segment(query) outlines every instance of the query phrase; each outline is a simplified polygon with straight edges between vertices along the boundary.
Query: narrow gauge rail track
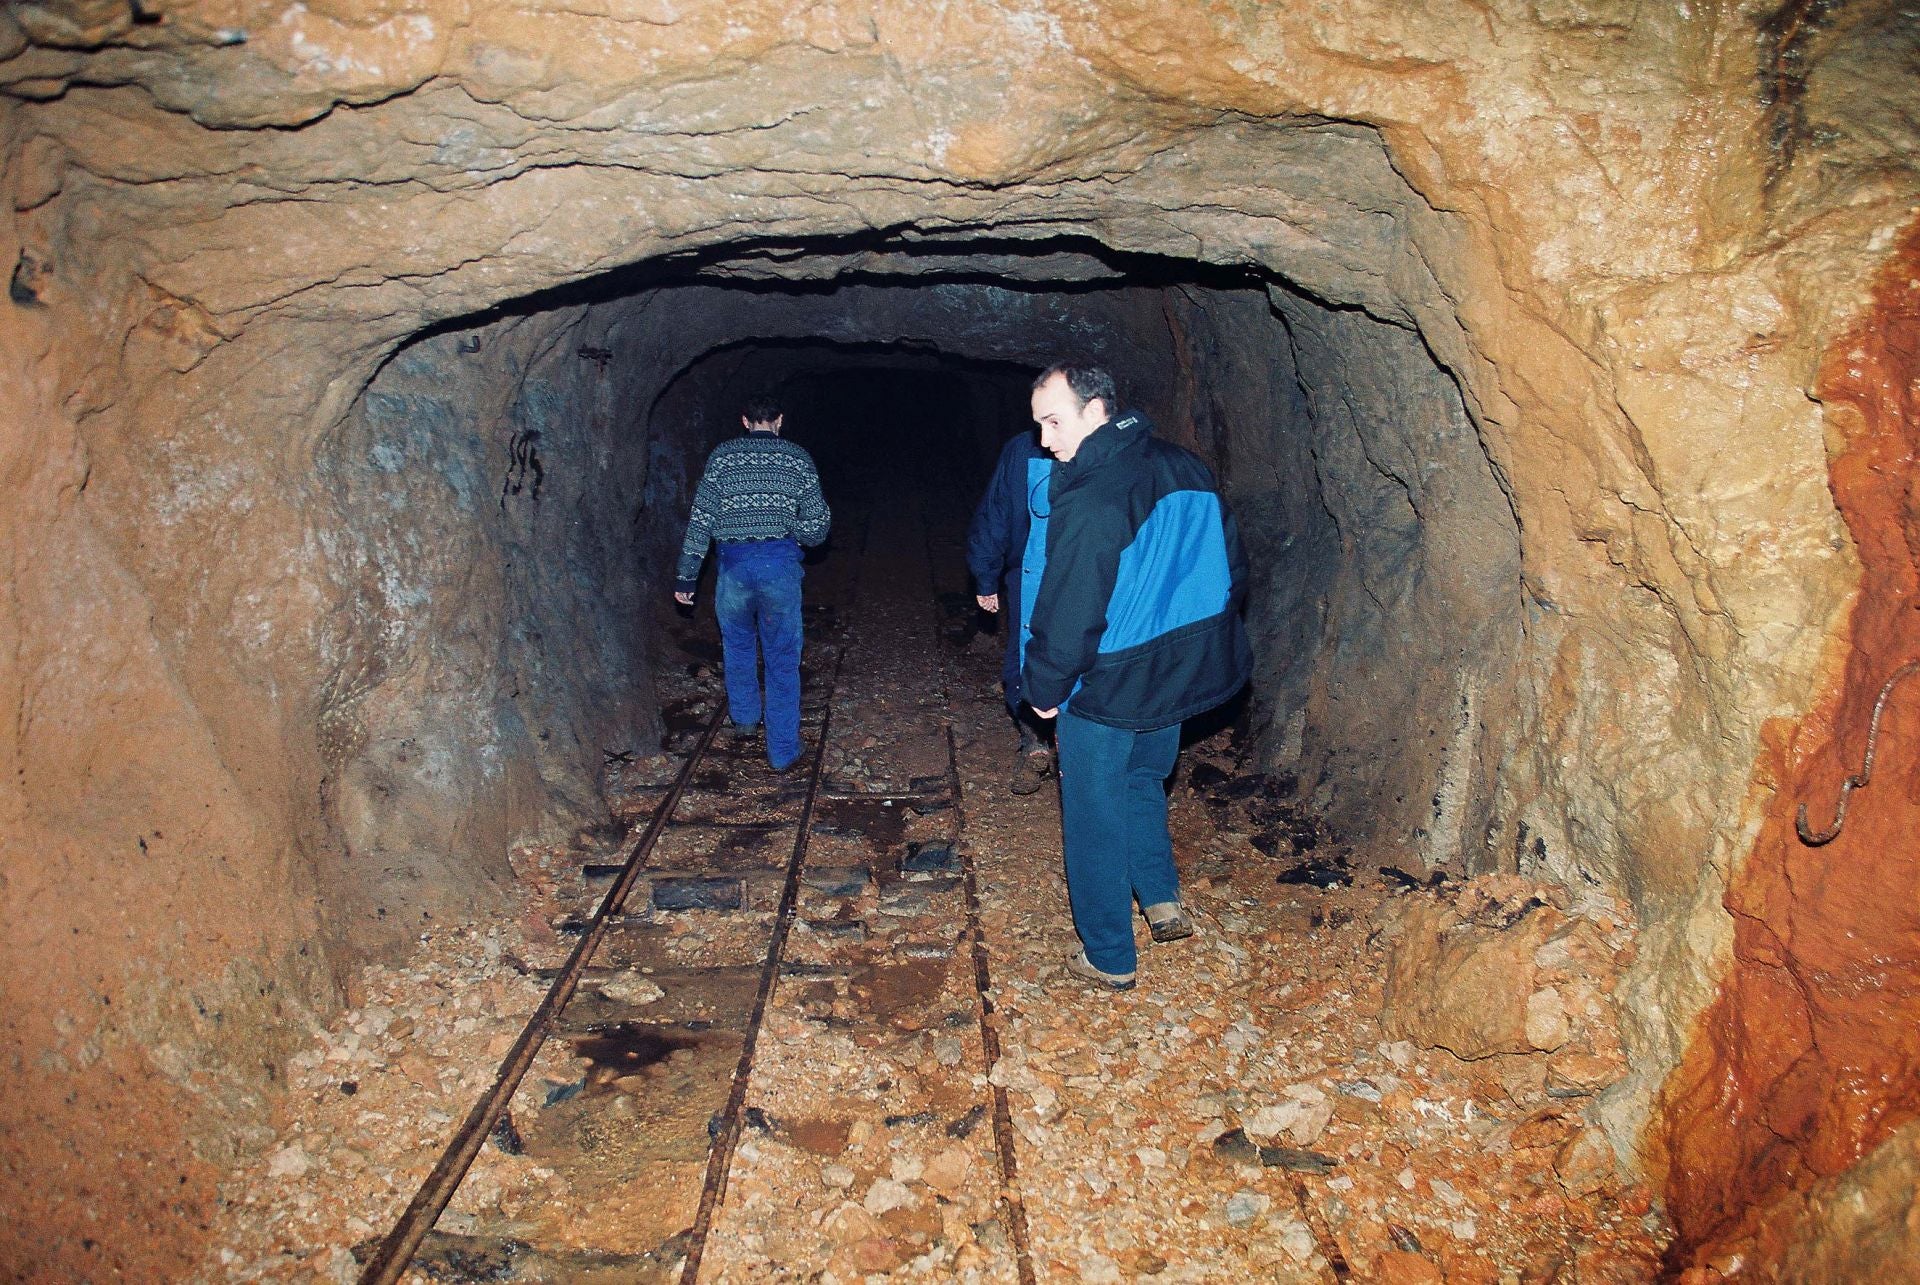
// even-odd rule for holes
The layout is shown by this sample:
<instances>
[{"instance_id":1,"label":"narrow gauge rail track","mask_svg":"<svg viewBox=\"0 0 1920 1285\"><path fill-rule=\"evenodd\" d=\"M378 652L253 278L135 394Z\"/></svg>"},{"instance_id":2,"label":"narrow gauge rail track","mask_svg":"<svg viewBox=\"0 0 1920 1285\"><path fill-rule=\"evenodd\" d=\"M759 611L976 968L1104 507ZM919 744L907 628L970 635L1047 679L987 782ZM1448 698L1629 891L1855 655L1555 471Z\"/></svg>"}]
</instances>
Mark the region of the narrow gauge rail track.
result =
<instances>
[{"instance_id":1,"label":"narrow gauge rail track","mask_svg":"<svg viewBox=\"0 0 1920 1285\"><path fill-rule=\"evenodd\" d=\"M1019 1285L1036 1285L1028 1224L1018 1176L1017 1147L1008 1090L993 1081L990 1073L987 1082L991 1097L991 1123L1002 1184L1002 1201L1008 1222ZM969 947L971 969L978 998L978 1018L984 1056L989 1073L1000 1057L1000 1022L993 999L989 951L982 923L979 879L976 863L967 844L959 845L962 887L967 921L965 937ZM958 829L964 835L966 811L957 740L951 719L945 729L948 783L958 817ZM939 697L950 709L952 685L951 660L942 652L939 669ZM941 565L928 527L928 564ZM936 609L933 625L937 636L944 622Z\"/></svg>"},{"instance_id":2,"label":"narrow gauge rail track","mask_svg":"<svg viewBox=\"0 0 1920 1285\"><path fill-rule=\"evenodd\" d=\"M778 977L796 910L799 888L832 725L832 710L830 701L813 753L806 794L740 1059L736 1066L718 1130L712 1146L696 1218L680 1279L687 1285L696 1282L715 1215L724 1197L732 1158L739 1139L746 1096L766 1010ZM841 665L836 663L833 687L837 689ZM843 647L839 660L843 661L846 653Z\"/></svg>"},{"instance_id":3,"label":"narrow gauge rail track","mask_svg":"<svg viewBox=\"0 0 1920 1285\"><path fill-rule=\"evenodd\" d=\"M643 828L629 842L621 870L539 1005L504 1059L491 1086L474 1105L422 1185L362 1272L361 1285L389 1285L398 1280L454 1195L553 1028L606 935L613 916L619 913L719 728L726 706L718 704L668 791ZM810 786L817 788L820 755L817 746ZM806 807L812 806L811 788Z\"/></svg>"},{"instance_id":4,"label":"narrow gauge rail track","mask_svg":"<svg viewBox=\"0 0 1920 1285\"><path fill-rule=\"evenodd\" d=\"M617 875L546 993L500 1065L491 1085L474 1104L406 1209L365 1264L361 1285L381 1285L400 1280L456 1194L487 1141L507 1118L515 1093L556 1028L663 837L679 823L674 815L709 759L726 707L720 698L660 803L622 848ZM745 1106L769 1006L778 985L805 873L817 801L836 792L822 789L841 673L850 644L842 643L827 688L825 712L813 746L797 817L794 841L785 866L752 1005L724 1103L708 1127L710 1143L693 1225L676 1238L681 1285L698 1281L711 1234L726 1197L736 1149L751 1113ZM958 843L965 922L959 934L973 985L990 1101L980 1104L989 1113L995 1146L998 1194L1018 1282L1029 1285L1035 1280L1023 1203L1018 1186L1014 1136L1006 1090L990 1083L1000 1047L976 873L964 843ZM958 825L965 826L957 751L949 718L943 734L946 768L942 777L914 781L908 793L865 792L868 801L947 793ZM947 659L938 663L938 700L950 708ZM667 1266L656 1261L650 1279Z\"/></svg>"}]
</instances>

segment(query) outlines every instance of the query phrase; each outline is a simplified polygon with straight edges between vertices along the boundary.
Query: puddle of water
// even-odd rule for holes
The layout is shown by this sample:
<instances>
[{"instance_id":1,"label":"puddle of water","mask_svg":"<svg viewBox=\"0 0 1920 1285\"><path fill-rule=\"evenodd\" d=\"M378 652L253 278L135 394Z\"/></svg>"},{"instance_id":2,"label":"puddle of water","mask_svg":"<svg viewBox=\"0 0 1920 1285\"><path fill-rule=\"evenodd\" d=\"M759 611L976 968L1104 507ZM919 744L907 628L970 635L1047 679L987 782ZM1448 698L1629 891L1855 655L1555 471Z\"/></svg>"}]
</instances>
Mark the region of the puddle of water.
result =
<instances>
[{"instance_id":1,"label":"puddle of water","mask_svg":"<svg viewBox=\"0 0 1920 1285\"><path fill-rule=\"evenodd\" d=\"M569 1041L577 1056L591 1063L585 1081L589 1090L605 1090L619 1079L637 1074L665 1060L678 1050L696 1048L703 1042L700 1034L644 1023L622 1022L608 1025L588 1035L571 1037Z\"/></svg>"}]
</instances>

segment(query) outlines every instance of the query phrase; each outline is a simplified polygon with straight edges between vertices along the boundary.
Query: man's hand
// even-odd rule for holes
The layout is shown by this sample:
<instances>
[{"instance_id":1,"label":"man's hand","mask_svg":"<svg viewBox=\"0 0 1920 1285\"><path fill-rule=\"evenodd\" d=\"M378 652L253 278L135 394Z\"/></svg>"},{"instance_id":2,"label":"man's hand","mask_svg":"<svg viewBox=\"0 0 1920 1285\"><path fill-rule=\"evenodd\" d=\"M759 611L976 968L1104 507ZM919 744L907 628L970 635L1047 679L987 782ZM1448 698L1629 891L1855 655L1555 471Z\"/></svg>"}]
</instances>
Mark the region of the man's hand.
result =
<instances>
[{"instance_id":1,"label":"man's hand","mask_svg":"<svg viewBox=\"0 0 1920 1285\"><path fill-rule=\"evenodd\" d=\"M1055 718L1059 712L1058 707L1046 709L1034 709L1035 716L1045 720L1050 720Z\"/></svg>"},{"instance_id":2,"label":"man's hand","mask_svg":"<svg viewBox=\"0 0 1920 1285\"><path fill-rule=\"evenodd\" d=\"M997 593L988 595L976 595L976 601L980 609L988 613L997 613L999 609L999 597Z\"/></svg>"},{"instance_id":3,"label":"man's hand","mask_svg":"<svg viewBox=\"0 0 1920 1285\"><path fill-rule=\"evenodd\" d=\"M688 592L676 591L673 596L675 601L680 605L690 607L694 605L695 597L693 592Z\"/></svg>"}]
</instances>

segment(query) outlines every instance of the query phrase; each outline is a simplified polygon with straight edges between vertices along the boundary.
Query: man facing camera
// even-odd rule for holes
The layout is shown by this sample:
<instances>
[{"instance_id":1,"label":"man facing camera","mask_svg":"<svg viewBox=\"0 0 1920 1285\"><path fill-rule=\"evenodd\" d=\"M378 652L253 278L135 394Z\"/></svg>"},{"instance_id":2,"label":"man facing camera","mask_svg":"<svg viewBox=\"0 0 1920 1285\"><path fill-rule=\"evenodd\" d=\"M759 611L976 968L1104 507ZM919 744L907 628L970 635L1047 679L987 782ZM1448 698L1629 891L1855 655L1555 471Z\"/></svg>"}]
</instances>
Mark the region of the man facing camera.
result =
<instances>
[{"instance_id":1,"label":"man facing camera","mask_svg":"<svg viewBox=\"0 0 1920 1285\"><path fill-rule=\"evenodd\" d=\"M1137 969L1130 908L1138 901L1156 942L1191 936L1172 856L1165 783L1175 768L1181 723L1232 698L1251 676L1251 655L1240 613L1247 569L1238 531L1210 469L1192 453L1156 438L1142 413L1120 413L1112 375L1097 366L1065 362L1049 367L1034 383L1030 406L1044 446L1058 462L1048 482L1044 561L1024 633L1022 692L1040 718L1056 718L1065 858L1072 917L1084 949L1067 963L1070 974L1113 989L1131 989Z\"/></svg>"}]
</instances>

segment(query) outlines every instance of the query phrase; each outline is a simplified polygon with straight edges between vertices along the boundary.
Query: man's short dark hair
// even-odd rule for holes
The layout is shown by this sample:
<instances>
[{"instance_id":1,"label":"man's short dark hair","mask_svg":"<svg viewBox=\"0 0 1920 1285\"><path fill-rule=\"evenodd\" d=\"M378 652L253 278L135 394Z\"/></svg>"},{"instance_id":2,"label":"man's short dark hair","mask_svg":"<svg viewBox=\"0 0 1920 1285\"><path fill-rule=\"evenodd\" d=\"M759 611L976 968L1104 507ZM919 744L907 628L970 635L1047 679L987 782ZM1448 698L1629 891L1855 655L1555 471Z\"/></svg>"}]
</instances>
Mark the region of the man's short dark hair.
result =
<instances>
[{"instance_id":1,"label":"man's short dark hair","mask_svg":"<svg viewBox=\"0 0 1920 1285\"><path fill-rule=\"evenodd\" d=\"M746 400L742 408L743 418L750 424L770 424L782 417L783 412L778 401L768 395L757 395Z\"/></svg>"},{"instance_id":2,"label":"man's short dark hair","mask_svg":"<svg viewBox=\"0 0 1920 1285\"><path fill-rule=\"evenodd\" d=\"M1103 367L1075 359L1067 359L1050 364L1034 381L1032 389L1036 391L1055 376L1062 376L1082 409L1095 398L1102 400L1109 414L1117 414L1119 410L1116 385L1112 375Z\"/></svg>"}]
</instances>

